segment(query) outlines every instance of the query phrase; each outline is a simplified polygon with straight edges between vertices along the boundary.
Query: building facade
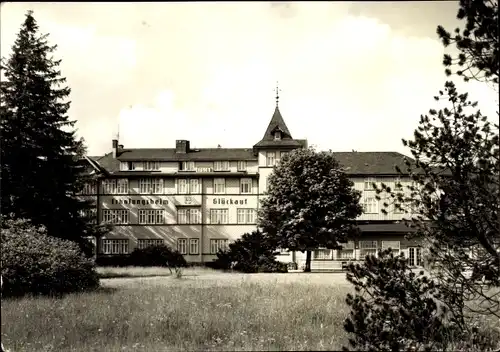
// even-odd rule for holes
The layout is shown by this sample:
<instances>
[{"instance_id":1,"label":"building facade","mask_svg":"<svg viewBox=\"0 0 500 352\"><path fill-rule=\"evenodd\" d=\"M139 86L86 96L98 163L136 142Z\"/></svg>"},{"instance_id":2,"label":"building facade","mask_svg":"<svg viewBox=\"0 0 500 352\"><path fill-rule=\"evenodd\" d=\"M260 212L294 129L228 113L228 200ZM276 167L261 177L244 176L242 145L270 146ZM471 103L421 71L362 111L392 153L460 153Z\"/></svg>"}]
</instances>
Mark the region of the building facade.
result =
<instances>
[{"instance_id":1,"label":"building facade","mask_svg":"<svg viewBox=\"0 0 500 352\"><path fill-rule=\"evenodd\" d=\"M176 140L175 148L139 149L130 149L120 145L118 140L112 140L112 151L101 157L86 157L89 166L99 177L95 183L87 185L82 196L94 199L96 206L92 214L96 221L114 224L112 232L96 244L98 256L127 254L136 248L163 243L179 250L189 262L206 262L215 259L217 251L248 232L255 230L260 201L265 195L268 177L283 155L295 149L307 147L307 140L294 139L288 129L277 105L263 138L251 148L192 148L188 140ZM421 249L417 243L406 240L403 236L410 230L402 223L403 213L391 208L388 214L382 214L382 201L377 201L372 186L372 182L388 184L391 188L411 181L397 176L395 166L404 169L404 155L394 152L334 152L337 159L344 167L354 183L354 187L362 192L363 213L358 220L362 235L359 241L348 242L342 250L317 249L312 256L317 268L351 260L359 260L369 253L375 253L378 249L390 247L396 252L403 252L410 260L410 265L421 266ZM294 262L299 265L305 261L305 254L282 251L278 259L285 262Z\"/></svg>"}]
</instances>

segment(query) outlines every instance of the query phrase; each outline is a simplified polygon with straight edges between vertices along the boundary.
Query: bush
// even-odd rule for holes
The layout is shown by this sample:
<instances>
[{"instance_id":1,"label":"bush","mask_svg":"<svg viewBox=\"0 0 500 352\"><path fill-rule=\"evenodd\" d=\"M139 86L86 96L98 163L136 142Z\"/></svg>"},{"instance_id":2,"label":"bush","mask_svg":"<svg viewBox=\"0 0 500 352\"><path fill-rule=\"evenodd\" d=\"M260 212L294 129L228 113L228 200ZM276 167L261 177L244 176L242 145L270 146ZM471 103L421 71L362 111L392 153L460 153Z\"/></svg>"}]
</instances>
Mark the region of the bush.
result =
<instances>
[{"instance_id":1,"label":"bush","mask_svg":"<svg viewBox=\"0 0 500 352\"><path fill-rule=\"evenodd\" d=\"M446 323L442 315L444 311L438 308L437 299L439 295L438 289L433 281L424 276L422 271L418 276L406 265L406 260L401 257L394 257L390 250L380 252L379 258L368 256L363 264L348 264L347 280L353 284L356 291L356 295L348 294L346 301L351 308L351 312L344 325L346 331L354 335L349 341L351 346L350 350L364 351L368 350L387 351L418 350L446 350L453 339L457 337L459 332L454 325Z\"/></svg>"},{"instance_id":2,"label":"bush","mask_svg":"<svg viewBox=\"0 0 500 352\"><path fill-rule=\"evenodd\" d=\"M263 233L257 230L250 233L244 234L241 238L230 244L227 251L219 251L217 254L217 259L212 263L206 266L216 269L228 270L231 269L237 271L246 273L269 272L287 272L287 264L276 261L275 258L277 253L271 244L270 245Z\"/></svg>"},{"instance_id":3,"label":"bush","mask_svg":"<svg viewBox=\"0 0 500 352\"><path fill-rule=\"evenodd\" d=\"M99 255L98 257L97 255L95 262L97 266L102 267L125 267L130 265L130 262L129 255Z\"/></svg>"},{"instance_id":4,"label":"bush","mask_svg":"<svg viewBox=\"0 0 500 352\"><path fill-rule=\"evenodd\" d=\"M35 227L27 220L2 219L1 238L1 273L3 280L2 295L7 296L22 296L27 294L42 295L60 295L65 293L78 292L99 288L99 279L92 259L86 258L75 243L48 236L45 227Z\"/></svg>"},{"instance_id":5,"label":"bush","mask_svg":"<svg viewBox=\"0 0 500 352\"><path fill-rule=\"evenodd\" d=\"M128 258L128 265L149 267L154 266L173 268L178 268L187 267L187 263L182 254L178 251L172 249L165 245L154 245L156 246L151 246L141 249L136 248L130 255Z\"/></svg>"}]
</instances>

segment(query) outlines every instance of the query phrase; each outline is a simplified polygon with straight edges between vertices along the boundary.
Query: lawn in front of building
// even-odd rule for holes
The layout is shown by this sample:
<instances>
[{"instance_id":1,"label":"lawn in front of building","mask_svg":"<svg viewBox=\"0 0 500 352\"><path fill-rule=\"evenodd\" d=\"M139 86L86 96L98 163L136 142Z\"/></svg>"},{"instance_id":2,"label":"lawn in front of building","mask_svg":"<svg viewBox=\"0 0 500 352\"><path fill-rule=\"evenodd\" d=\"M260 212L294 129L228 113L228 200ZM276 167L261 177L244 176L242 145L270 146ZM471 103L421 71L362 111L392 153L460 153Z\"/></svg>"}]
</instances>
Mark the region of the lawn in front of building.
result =
<instances>
[{"instance_id":1,"label":"lawn in front of building","mask_svg":"<svg viewBox=\"0 0 500 352\"><path fill-rule=\"evenodd\" d=\"M122 269L122 278L103 279L101 292L72 295L60 299L42 298L27 298L2 301L2 343L13 351L132 351L225 350L337 350L347 343L347 336L342 326L348 312L344 296L353 289L345 280L345 274L312 273L308 274L252 274L222 273L211 270L195 268L184 270L183 277L153 275L153 269L145 269L152 277L124 277L129 276L142 276L138 268L126 275L126 269Z\"/></svg>"}]
</instances>

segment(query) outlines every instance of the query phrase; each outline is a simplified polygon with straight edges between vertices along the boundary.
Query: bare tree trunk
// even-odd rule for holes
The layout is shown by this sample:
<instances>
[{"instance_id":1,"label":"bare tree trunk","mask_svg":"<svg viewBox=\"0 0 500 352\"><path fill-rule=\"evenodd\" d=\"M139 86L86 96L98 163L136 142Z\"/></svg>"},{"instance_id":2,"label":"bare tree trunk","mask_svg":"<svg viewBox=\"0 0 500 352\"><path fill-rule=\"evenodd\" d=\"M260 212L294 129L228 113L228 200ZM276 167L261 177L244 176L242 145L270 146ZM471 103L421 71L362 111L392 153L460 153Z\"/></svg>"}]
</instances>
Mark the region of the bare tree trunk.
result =
<instances>
[{"instance_id":1,"label":"bare tree trunk","mask_svg":"<svg viewBox=\"0 0 500 352\"><path fill-rule=\"evenodd\" d=\"M311 272L311 252L312 251L308 250L306 252L306 260L304 272Z\"/></svg>"}]
</instances>

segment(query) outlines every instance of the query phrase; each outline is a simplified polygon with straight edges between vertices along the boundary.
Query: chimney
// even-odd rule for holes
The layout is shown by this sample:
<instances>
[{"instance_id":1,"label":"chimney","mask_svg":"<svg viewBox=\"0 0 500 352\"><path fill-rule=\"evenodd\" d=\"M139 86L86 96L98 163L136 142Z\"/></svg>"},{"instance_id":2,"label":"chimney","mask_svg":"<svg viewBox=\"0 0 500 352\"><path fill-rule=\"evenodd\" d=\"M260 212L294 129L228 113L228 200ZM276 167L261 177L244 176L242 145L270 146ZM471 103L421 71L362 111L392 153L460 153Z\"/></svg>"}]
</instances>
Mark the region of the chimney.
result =
<instances>
[{"instance_id":1,"label":"chimney","mask_svg":"<svg viewBox=\"0 0 500 352\"><path fill-rule=\"evenodd\" d=\"M118 140L117 139L113 139L112 142L112 148L113 158L115 159L117 156L117 152L119 147L118 142Z\"/></svg>"},{"instance_id":2,"label":"chimney","mask_svg":"<svg viewBox=\"0 0 500 352\"><path fill-rule=\"evenodd\" d=\"M190 142L187 140L176 140L176 153L178 153L185 154L189 152L190 148Z\"/></svg>"}]
</instances>

